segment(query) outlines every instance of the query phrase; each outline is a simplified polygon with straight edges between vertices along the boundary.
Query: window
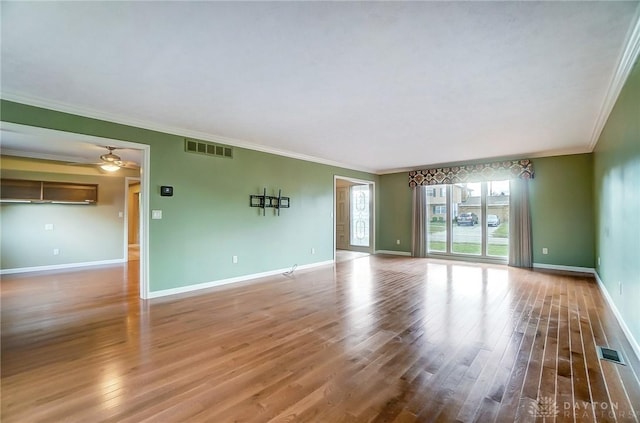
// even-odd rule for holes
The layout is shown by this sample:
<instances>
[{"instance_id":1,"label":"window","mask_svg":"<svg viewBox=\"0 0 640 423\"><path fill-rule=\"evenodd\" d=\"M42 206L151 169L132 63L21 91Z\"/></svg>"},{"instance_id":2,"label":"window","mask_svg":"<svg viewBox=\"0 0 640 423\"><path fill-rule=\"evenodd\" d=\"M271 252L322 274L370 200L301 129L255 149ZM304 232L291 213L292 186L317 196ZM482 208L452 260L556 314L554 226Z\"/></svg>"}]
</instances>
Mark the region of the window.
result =
<instances>
[{"instance_id":1,"label":"window","mask_svg":"<svg viewBox=\"0 0 640 423\"><path fill-rule=\"evenodd\" d=\"M509 234L508 230L509 208L509 180L441 185L437 187L440 196L430 195L431 189L427 189L429 211L427 229L428 251L440 254L465 255L504 259L508 257Z\"/></svg>"},{"instance_id":2,"label":"window","mask_svg":"<svg viewBox=\"0 0 640 423\"><path fill-rule=\"evenodd\" d=\"M433 214L435 215L439 214L444 215L446 215L446 205L434 205L433 208Z\"/></svg>"},{"instance_id":3,"label":"window","mask_svg":"<svg viewBox=\"0 0 640 423\"><path fill-rule=\"evenodd\" d=\"M436 195L436 189L434 188L427 188L427 196L430 197L435 197Z\"/></svg>"},{"instance_id":4,"label":"window","mask_svg":"<svg viewBox=\"0 0 640 423\"><path fill-rule=\"evenodd\" d=\"M464 183L462 184L452 184L457 213L453 216L455 223L452 228L452 243L451 252L461 254L480 255L482 252L482 220L483 216L482 207L482 183Z\"/></svg>"},{"instance_id":5,"label":"window","mask_svg":"<svg viewBox=\"0 0 640 423\"><path fill-rule=\"evenodd\" d=\"M487 255L493 257L508 258L509 226L508 222L509 216L509 180L503 181L494 181L488 182L486 207L487 209Z\"/></svg>"},{"instance_id":6,"label":"window","mask_svg":"<svg viewBox=\"0 0 640 423\"><path fill-rule=\"evenodd\" d=\"M442 185L435 188L427 188L427 200L431 213L428 214L427 232L428 251L432 252L447 253L447 209L447 185ZM435 197L436 189L442 195ZM435 195L428 195L430 191Z\"/></svg>"},{"instance_id":7,"label":"window","mask_svg":"<svg viewBox=\"0 0 640 423\"><path fill-rule=\"evenodd\" d=\"M370 194L368 185L356 185L351 187L351 196L350 219L351 226L350 245L357 246L369 247L370 243L370 230L369 226L370 216Z\"/></svg>"}]
</instances>

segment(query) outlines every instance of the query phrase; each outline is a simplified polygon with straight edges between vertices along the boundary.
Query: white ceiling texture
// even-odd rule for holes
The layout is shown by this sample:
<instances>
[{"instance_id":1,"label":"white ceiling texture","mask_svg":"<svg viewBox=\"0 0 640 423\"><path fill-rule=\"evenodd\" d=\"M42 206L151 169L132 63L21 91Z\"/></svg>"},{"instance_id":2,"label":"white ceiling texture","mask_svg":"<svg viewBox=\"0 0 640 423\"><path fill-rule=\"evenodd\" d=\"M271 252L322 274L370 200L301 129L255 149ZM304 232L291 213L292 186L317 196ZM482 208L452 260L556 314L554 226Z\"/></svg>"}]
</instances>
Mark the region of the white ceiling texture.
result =
<instances>
[{"instance_id":1,"label":"white ceiling texture","mask_svg":"<svg viewBox=\"0 0 640 423\"><path fill-rule=\"evenodd\" d=\"M381 173L438 164L493 158L530 157L591 151L639 49L639 2L262 2L2 2L2 98L208 140ZM3 148L13 151L37 147L3 130ZM49 149L63 141L48 142Z\"/></svg>"}]
</instances>

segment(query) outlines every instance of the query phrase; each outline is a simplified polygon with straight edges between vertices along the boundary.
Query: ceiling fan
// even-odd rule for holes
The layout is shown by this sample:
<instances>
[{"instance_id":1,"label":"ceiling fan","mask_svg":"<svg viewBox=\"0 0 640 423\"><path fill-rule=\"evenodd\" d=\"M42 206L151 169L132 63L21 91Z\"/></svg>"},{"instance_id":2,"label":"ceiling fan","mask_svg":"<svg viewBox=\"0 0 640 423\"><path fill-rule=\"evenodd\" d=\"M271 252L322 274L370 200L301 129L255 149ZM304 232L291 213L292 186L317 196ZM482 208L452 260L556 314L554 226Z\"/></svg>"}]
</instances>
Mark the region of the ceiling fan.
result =
<instances>
[{"instance_id":1,"label":"ceiling fan","mask_svg":"<svg viewBox=\"0 0 640 423\"><path fill-rule=\"evenodd\" d=\"M92 164L97 166L103 170L110 172L114 172L122 168L136 169L140 168L138 164L134 162L122 160L120 156L114 153L114 150L121 149L116 147L108 146L104 146L108 151L107 153L99 156L100 162L92 163ZM77 163L80 164L87 164L85 163Z\"/></svg>"},{"instance_id":2,"label":"ceiling fan","mask_svg":"<svg viewBox=\"0 0 640 423\"><path fill-rule=\"evenodd\" d=\"M74 166L96 166L101 169L108 172L115 172L121 169L140 169L140 165L134 162L123 160L121 157L114 153L115 150L122 150L122 148L105 145L100 147L106 148L107 152L97 157L100 160L92 163L82 162L69 163Z\"/></svg>"}]
</instances>

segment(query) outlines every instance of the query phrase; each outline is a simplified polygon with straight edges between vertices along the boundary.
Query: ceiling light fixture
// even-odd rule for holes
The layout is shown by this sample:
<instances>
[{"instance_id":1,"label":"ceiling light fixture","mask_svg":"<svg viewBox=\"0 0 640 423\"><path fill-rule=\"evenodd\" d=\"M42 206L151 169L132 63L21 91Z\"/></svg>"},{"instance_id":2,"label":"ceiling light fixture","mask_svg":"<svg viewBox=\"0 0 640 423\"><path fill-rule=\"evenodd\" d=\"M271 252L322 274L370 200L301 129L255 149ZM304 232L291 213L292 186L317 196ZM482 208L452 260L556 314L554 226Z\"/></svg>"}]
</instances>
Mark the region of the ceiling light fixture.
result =
<instances>
[{"instance_id":1,"label":"ceiling light fixture","mask_svg":"<svg viewBox=\"0 0 640 423\"><path fill-rule=\"evenodd\" d=\"M100 166L100 168L106 171L110 172L114 172L120 169L124 164L120 157L112 152L117 148L109 146L106 146L108 153L100 156L100 159L104 162Z\"/></svg>"},{"instance_id":2,"label":"ceiling light fixture","mask_svg":"<svg viewBox=\"0 0 640 423\"><path fill-rule=\"evenodd\" d=\"M114 172L120 169L120 166L114 163L109 163L105 162L104 164L100 165L100 168L106 171L110 172Z\"/></svg>"}]
</instances>

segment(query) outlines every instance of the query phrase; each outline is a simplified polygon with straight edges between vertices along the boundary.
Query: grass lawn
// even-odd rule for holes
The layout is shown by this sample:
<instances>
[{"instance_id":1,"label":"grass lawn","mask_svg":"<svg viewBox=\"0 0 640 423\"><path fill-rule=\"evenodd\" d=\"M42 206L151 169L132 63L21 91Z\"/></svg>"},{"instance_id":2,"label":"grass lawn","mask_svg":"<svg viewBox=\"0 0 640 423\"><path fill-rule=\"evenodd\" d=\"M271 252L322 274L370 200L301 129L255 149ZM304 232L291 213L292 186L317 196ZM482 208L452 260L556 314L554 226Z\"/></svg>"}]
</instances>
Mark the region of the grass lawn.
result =
<instances>
[{"instance_id":1,"label":"grass lawn","mask_svg":"<svg viewBox=\"0 0 640 423\"><path fill-rule=\"evenodd\" d=\"M453 243L452 253L480 255L481 251L481 247L480 244L470 243ZM488 244L488 249L487 253L489 256L508 257L508 245ZM445 242L439 241L431 241L429 244L429 251L440 252L446 252L446 247Z\"/></svg>"},{"instance_id":2,"label":"grass lawn","mask_svg":"<svg viewBox=\"0 0 640 423\"><path fill-rule=\"evenodd\" d=\"M508 238L509 232L509 227L508 223L501 223L494 231L490 236L492 237L499 238Z\"/></svg>"},{"instance_id":3,"label":"grass lawn","mask_svg":"<svg viewBox=\"0 0 640 423\"><path fill-rule=\"evenodd\" d=\"M446 230L446 222L429 222L427 226L428 226L428 233L431 233L442 232Z\"/></svg>"}]
</instances>

